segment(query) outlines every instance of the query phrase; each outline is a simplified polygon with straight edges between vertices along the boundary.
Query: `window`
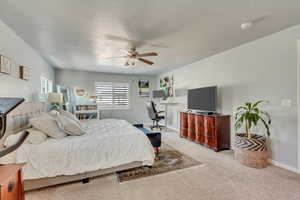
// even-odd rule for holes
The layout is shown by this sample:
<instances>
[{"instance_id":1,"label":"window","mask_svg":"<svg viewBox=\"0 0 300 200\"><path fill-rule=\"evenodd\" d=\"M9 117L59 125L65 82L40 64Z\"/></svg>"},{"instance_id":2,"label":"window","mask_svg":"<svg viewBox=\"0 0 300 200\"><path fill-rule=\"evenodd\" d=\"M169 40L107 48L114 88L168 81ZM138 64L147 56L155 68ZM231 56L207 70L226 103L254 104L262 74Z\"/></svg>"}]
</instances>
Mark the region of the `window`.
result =
<instances>
[{"instance_id":1,"label":"window","mask_svg":"<svg viewBox=\"0 0 300 200\"><path fill-rule=\"evenodd\" d=\"M40 100L42 101L46 101L47 99L47 97L48 93L53 91L53 81L51 80L49 80L43 76L41 76L41 91Z\"/></svg>"},{"instance_id":2,"label":"window","mask_svg":"<svg viewBox=\"0 0 300 200\"><path fill-rule=\"evenodd\" d=\"M127 83L121 83L101 82L97 82L95 83L95 87L97 98L97 103L99 107L99 108L116 109L128 109L129 107L129 84Z\"/></svg>"}]
</instances>

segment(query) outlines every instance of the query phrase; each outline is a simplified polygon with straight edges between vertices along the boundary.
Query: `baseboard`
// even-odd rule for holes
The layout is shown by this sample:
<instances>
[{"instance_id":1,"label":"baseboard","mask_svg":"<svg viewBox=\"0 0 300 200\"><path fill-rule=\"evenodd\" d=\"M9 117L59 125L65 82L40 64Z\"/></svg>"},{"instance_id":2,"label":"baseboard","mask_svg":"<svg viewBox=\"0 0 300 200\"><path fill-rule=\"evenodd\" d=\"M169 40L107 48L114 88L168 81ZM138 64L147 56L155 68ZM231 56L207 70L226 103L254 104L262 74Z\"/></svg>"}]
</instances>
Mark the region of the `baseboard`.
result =
<instances>
[{"instance_id":1,"label":"baseboard","mask_svg":"<svg viewBox=\"0 0 300 200\"><path fill-rule=\"evenodd\" d=\"M295 173L300 174L299 170L296 168L289 166L278 161L273 160L269 159L269 163L275 166L285 169L289 171L291 171Z\"/></svg>"},{"instance_id":2,"label":"baseboard","mask_svg":"<svg viewBox=\"0 0 300 200\"><path fill-rule=\"evenodd\" d=\"M168 124L167 128L172 130L176 132L179 132L179 129L172 126L169 126ZM158 124L164 126L165 124L164 123L160 123Z\"/></svg>"},{"instance_id":3,"label":"baseboard","mask_svg":"<svg viewBox=\"0 0 300 200\"><path fill-rule=\"evenodd\" d=\"M167 128L177 132L179 132L179 129L176 128L171 126L168 126Z\"/></svg>"}]
</instances>

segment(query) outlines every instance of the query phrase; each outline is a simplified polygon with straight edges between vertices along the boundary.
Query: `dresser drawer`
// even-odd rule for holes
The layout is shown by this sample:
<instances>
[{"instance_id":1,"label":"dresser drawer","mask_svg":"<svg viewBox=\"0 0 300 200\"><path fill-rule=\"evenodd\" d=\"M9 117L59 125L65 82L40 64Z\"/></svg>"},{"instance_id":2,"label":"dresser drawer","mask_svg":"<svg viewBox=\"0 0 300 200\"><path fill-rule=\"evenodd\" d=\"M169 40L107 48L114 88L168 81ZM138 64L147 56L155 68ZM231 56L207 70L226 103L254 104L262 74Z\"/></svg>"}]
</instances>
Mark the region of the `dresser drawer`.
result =
<instances>
[{"instance_id":1,"label":"dresser drawer","mask_svg":"<svg viewBox=\"0 0 300 200\"><path fill-rule=\"evenodd\" d=\"M217 146L217 139L214 137L206 137L205 140L205 145L208 145L206 146L216 148Z\"/></svg>"},{"instance_id":2,"label":"dresser drawer","mask_svg":"<svg viewBox=\"0 0 300 200\"><path fill-rule=\"evenodd\" d=\"M204 142L204 137L205 139L204 135L205 135L204 131L204 127L203 116L199 115L197 115L195 119L195 141L198 143L203 144Z\"/></svg>"},{"instance_id":3,"label":"dresser drawer","mask_svg":"<svg viewBox=\"0 0 300 200\"><path fill-rule=\"evenodd\" d=\"M195 131L196 133L195 126L195 118L196 116L192 114L188 115L188 134L187 138L190 140L195 140Z\"/></svg>"},{"instance_id":4,"label":"dresser drawer","mask_svg":"<svg viewBox=\"0 0 300 200\"><path fill-rule=\"evenodd\" d=\"M215 127L216 126L215 123L215 117L204 116L204 126L207 127Z\"/></svg>"},{"instance_id":5,"label":"dresser drawer","mask_svg":"<svg viewBox=\"0 0 300 200\"><path fill-rule=\"evenodd\" d=\"M204 133L205 137L215 137L216 139L217 135L216 132L216 128L212 127L205 127L204 129Z\"/></svg>"}]
</instances>

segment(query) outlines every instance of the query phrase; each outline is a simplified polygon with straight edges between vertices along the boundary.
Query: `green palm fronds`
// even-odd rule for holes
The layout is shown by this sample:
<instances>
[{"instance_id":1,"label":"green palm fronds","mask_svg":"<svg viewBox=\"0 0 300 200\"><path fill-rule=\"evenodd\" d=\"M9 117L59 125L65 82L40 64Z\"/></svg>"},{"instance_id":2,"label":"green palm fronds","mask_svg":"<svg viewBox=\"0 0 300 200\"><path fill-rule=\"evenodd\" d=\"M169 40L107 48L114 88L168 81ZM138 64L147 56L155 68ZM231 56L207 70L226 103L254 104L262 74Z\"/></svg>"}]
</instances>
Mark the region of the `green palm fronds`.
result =
<instances>
[{"instance_id":1,"label":"green palm fronds","mask_svg":"<svg viewBox=\"0 0 300 200\"><path fill-rule=\"evenodd\" d=\"M265 101L261 100L254 103L247 102L245 105L237 107L237 112L235 116L235 128L236 130L240 129L244 124L245 126L246 133L249 138L251 137L250 131L253 126L257 126L260 121L264 126L266 128L266 132L269 137L270 135L270 131L269 127L271 123L271 118L269 114L265 111L261 110L257 107L262 103L266 103L268 101Z\"/></svg>"}]
</instances>

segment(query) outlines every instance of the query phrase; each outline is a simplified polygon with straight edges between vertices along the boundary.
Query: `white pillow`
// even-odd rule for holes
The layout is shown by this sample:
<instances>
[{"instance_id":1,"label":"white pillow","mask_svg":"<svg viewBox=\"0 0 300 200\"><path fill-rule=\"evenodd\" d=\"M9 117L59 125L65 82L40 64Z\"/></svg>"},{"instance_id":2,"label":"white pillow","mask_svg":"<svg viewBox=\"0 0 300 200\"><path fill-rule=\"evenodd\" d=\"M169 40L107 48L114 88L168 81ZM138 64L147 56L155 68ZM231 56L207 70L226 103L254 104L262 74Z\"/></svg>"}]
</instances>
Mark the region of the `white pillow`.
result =
<instances>
[{"instance_id":1,"label":"white pillow","mask_svg":"<svg viewBox=\"0 0 300 200\"><path fill-rule=\"evenodd\" d=\"M61 124L63 129L67 134L75 136L79 136L84 134L86 133L78 123L77 123L73 120L63 115L58 115L54 118L59 122L57 123Z\"/></svg>"},{"instance_id":2,"label":"white pillow","mask_svg":"<svg viewBox=\"0 0 300 200\"><path fill-rule=\"evenodd\" d=\"M50 137L58 139L68 136L60 129L62 129L60 124L52 117L49 114L45 113L40 113L42 114L38 117L32 118L30 120L30 124L37 129L38 129L43 132Z\"/></svg>"},{"instance_id":3,"label":"white pillow","mask_svg":"<svg viewBox=\"0 0 300 200\"><path fill-rule=\"evenodd\" d=\"M70 118L68 119L74 120L80 127L82 125L80 121L81 120L77 120L79 119L73 114L62 109L59 109L59 113L64 116Z\"/></svg>"},{"instance_id":4,"label":"white pillow","mask_svg":"<svg viewBox=\"0 0 300 200\"><path fill-rule=\"evenodd\" d=\"M60 114L59 113L57 110L52 110L48 113L53 117L55 117Z\"/></svg>"},{"instance_id":5,"label":"white pillow","mask_svg":"<svg viewBox=\"0 0 300 200\"><path fill-rule=\"evenodd\" d=\"M47 140L47 135L41 131L35 128L31 128L26 130L30 133L29 134L27 138L26 137L26 142L32 144L40 144Z\"/></svg>"}]
</instances>

